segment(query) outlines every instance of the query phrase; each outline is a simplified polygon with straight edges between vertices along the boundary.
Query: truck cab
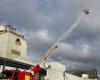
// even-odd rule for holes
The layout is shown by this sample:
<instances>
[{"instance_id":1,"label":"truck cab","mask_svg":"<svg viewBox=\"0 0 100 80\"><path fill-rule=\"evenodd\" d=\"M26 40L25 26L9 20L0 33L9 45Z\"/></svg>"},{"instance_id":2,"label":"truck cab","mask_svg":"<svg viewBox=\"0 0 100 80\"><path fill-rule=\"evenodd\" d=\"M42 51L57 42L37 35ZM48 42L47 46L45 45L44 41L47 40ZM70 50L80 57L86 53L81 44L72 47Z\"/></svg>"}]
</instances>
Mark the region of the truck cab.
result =
<instances>
[{"instance_id":1,"label":"truck cab","mask_svg":"<svg viewBox=\"0 0 100 80\"><path fill-rule=\"evenodd\" d=\"M46 71L44 70L42 70L36 74L34 74L30 71L31 72L27 71L16 70L18 69L14 70L5 70L0 73L0 80L44 80L44 76L46 75Z\"/></svg>"}]
</instances>

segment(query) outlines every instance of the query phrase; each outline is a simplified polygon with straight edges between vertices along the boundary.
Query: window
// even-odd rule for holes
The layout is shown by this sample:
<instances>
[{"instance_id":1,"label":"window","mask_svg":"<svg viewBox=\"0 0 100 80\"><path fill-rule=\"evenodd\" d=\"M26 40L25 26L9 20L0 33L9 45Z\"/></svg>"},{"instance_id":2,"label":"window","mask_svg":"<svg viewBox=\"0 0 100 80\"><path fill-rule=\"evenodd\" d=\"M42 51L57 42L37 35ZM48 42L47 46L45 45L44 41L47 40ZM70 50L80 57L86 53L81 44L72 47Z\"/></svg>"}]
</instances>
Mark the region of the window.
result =
<instances>
[{"instance_id":1,"label":"window","mask_svg":"<svg viewBox=\"0 0 100 80\"><path fill-rule=\"evenodd\" d=\"M16 55L20 56L20 52L13 49L12 49L11 53Z\"/></svg>"},{"instance_id":2,"label":"window","mask_svg":"<svg viewBox=\"0 0 100 80\"><path fill-rule=\"evenodd\" d=\"M19 72L6 70L0 73L0 80L3 79L8 79L13 77L15 79L13 80L17 80L18 76L19 76Z\"/></svg>"},{"instance_id":3,"label":"window","mask_svg":"<svg viewBox=\"0 0 100 80\"><path fill-rule=\"evenodd\" d=\"M0 77L1 79L10 78L12 77L12 72L8 71L5 71L1 73Z\"/></svg>"},{"instance_id":4,"label":"window","mask_svg":"<svg viewBox=\"0 0 100 80\"><path fill-rule=\"evenodd\" d=\"M15 42L16 44L21 46L21 42L20 39L17 38Z\"/></svg>"}]
</instances>

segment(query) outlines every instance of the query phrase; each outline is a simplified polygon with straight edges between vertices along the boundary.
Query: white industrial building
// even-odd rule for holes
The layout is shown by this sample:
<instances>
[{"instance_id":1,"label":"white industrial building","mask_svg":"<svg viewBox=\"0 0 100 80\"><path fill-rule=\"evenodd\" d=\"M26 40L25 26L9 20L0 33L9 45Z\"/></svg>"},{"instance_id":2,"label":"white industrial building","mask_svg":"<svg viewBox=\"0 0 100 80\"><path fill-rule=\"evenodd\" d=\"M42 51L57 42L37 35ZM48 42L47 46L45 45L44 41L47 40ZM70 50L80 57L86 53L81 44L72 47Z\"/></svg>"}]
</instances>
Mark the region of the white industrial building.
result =
<instances>
[{"instance_id":1,"label":"white industrial building","mask_svg":"<svg viewBox=\"0 0 100 80\"><path fill-rule=\"evenodd\" d=\"M30 60L26 57L27 51L27 44L25 39L24 36L23 36L16 32L16 29L14 28L10 25L4 25L6 26L0 25L0 57L9 58L7 59L15 60L27 63L32 63L31 60Z\"/></svg>"},{"instance_id":2,"label":"white industrial building","mask_svg":"<svg viewBox=\"0 0 100 80\"><path fill-rule=\"evenodd\" d=\"M87 74L83 74L82 77L79 77L66 72L65 73L66 68L65 65L62 64L57 62L48 62L45 64L50 66L50 67L47 71L47 79L45 80L98 80L96 79L89 79Z\"/></svg>"}]
</instances>

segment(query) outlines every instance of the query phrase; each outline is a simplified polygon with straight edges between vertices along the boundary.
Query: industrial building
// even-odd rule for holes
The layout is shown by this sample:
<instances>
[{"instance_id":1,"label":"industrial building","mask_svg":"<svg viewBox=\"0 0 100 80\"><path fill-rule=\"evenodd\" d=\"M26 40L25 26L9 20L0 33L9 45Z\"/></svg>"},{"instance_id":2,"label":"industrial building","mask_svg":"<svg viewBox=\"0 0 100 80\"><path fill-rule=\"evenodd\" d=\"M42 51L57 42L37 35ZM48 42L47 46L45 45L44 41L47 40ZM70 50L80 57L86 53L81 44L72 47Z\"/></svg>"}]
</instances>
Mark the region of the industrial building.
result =
<instances>
[{"instance_id":1,"label":"industrial building","mask_svg":"<svg viewBox=\"0 0 100 80\"><path fill-rule=\"evenodd\" d=\"M31 60L27 58L26 54L27 56L27 43L23 35L22 35L15 31L17 30L10 25L0 25L0 64L2 64L3 66L3 64L8 66L12 66L11 64L11 63L14 64L17 64L15 66L16 66L19 65L21 66L22 65L28 64L26 66L32 65L33 64ZM15 65L13 65L13 68L14 66Z\"/></svg>"}]
</instances>

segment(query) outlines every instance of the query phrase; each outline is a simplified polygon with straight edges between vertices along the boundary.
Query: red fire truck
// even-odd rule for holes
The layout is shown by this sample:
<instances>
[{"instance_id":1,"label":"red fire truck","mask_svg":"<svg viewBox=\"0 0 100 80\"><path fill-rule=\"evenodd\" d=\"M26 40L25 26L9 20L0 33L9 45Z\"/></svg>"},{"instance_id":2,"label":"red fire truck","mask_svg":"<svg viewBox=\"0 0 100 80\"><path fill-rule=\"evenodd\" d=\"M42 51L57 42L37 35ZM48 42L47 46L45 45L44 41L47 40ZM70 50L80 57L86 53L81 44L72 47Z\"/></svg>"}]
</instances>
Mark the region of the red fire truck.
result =
<instances>
[{"instance_id":1,"label":"red fire truck","mask_svg":"<svg viewBox=\"0 0 100 80\"><path fill-rule=\"evenodd\" d=\"M33 71L25 71L24 69L24 71L16 69L17 70L5 70L1 72L3 73L0 73L0 80L44 80L44 78L46 75L46 70L42 68L38 65L33 69ZM34 71L34 73L32 72Z\"/></svg>"}]
</instances>

